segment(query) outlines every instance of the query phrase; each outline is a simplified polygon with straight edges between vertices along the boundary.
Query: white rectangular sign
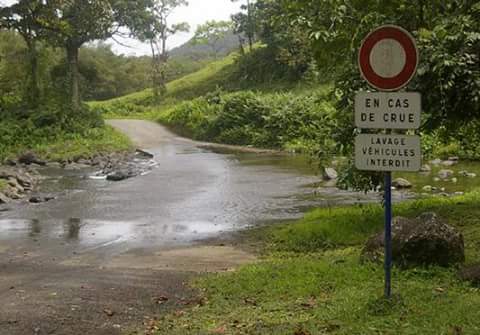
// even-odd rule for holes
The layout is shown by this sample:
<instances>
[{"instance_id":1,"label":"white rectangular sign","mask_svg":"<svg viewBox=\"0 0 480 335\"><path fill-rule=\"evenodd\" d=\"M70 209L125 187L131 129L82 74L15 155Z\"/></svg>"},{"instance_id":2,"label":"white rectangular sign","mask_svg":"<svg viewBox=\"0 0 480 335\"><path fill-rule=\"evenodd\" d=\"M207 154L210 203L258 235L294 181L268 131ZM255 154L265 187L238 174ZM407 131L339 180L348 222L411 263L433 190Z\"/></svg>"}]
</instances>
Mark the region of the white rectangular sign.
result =
<instances>
[{"instance_id":1,"label":"white rectangular sign","mask_svg":"<svg viewBox=\"0 0 480 335\"><path fill-rule=\"evenodd\" d=\"M421 124L421 95L418 93L387 93L383 92L373 93L363 92L357 94L355 100L355 122L357 127L371 129L418 129Z\"/></svg>"},{"instance_id":2,"label":"white rectangular sign","mask_svg":"<svg viewBox=\"0 0 480 335\"><path fill-rule=\"evenodd\" d=\"M419 136L399 135L369 134L361 134L356 137L355 144L355 162L357 169L368 171L398 171L415 172L420 170L421 166L421 145Z\"/></svg>"}]
</instances>

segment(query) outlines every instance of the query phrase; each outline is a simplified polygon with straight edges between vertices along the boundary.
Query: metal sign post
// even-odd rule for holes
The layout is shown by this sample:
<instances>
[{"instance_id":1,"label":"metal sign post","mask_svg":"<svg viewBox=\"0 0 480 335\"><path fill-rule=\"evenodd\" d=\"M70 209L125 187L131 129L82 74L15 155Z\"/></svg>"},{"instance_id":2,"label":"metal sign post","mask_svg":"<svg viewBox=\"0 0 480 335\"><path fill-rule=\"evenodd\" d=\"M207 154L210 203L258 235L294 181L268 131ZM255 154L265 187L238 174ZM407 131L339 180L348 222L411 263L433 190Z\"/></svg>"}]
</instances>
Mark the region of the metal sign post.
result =
<instances>
[{"instance_id":1,"label":"metal sign post","mask_svg":"<svg viewBox=\"0 0 480 335\"><path fill-rule=\"evenodd\" d=\"M391 129L416 129L420 128L421 106L421 97L419 93L397 92L408 84L415 75L418 65L419 56L415 40L407 31L400 27L388 25L377 28L371 32L362 43L359 54L359 64L361 75L371 86L381 92L361 92L357 94L355 101L355 123L358 128L375 129L385 129L387 134L360 134L355 140L355 164L358 170L373 171L383 171L385 175L384 205L385 209L385 297L391 299L392 293L392 171L419 171L421 164L421 148L419 136L397 135L391 135Z\"/></svg>"},{"instance_id":2,"label":"metal sign post","mask_svg":"<svg viewBox=\"0 0 480 335\"><path fill-rule=\"evenodd\" d=\"M385 172L385 194L384 198L385 204L385 297L390 298L392 292L391 285L392 257L392 172Z\"/></svg>"}]
</instances>

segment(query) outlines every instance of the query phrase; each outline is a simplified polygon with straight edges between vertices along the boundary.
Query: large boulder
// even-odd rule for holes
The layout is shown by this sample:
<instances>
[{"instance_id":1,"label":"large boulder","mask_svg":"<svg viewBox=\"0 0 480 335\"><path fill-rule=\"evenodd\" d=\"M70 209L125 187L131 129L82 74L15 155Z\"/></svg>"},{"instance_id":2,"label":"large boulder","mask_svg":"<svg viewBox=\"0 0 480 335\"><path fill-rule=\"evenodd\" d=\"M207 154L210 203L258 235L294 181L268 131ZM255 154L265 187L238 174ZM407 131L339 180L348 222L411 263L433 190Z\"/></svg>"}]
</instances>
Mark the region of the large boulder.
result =
<instances>
[{"instance_id":1,"label":"large boulder","mask_svg":"<svg viewBox=\"0 0 480 335\"><path fill-rule=\"evenodd\" d=\"M325 168L324 171L324 175L323 173L324 180L336 180L338 177L338 173L335 169L331 168Z\"/></svg>"},{"instance_id":2,"label":"large boulder","mask_svg":"<svg viewBox=\"0 0 480 335\"><path fill-rule=\"evenodd\" d=\"M32 152L27 152L18 157L18 161L19 163L27 165L36 164L43 166L47 165L45 161L40 159Z\"/></svg>"},{"instance_id":3,"label":"large boulder","mask_svg":"<svg viewBox=\"0 0 480 335\"><path fill-rule=\"evenodd\" d=\"M439 218L435 213L425 213L414 219L410 219L402 217L395 217L392 224L392 245L393 259L394 263L402 267L410 267L426 265L436 265L445 267L464 262L465 258L464 247L464 240L462 234ZM384 233L381 233L368 240L362 252L362 261L379 261L383 259L384 251Z\"/></svg>"},{"instance_id":4,"label":"large boulder","mask_svg":"<svg viewBox=\"0 0 480 335\"><path fill-rule=\"evenodd\" d=\"M122 181L137 176L137 174L134 170L126 169L121 169L123 170L118 170L111 173L107 175L107 180L112 181Z\"/></svg>"},{"instance_id":5,"label":"large boulder","mask_svg":"<svg viewBox=\"0 0 480 335\"><path fill-rule=\"evenodd\" d=\"M392 186L398 189L409 189L413 187L413 185L407 180L403 178L397 178L392 182Z\"/></svg>"}]
</instances>

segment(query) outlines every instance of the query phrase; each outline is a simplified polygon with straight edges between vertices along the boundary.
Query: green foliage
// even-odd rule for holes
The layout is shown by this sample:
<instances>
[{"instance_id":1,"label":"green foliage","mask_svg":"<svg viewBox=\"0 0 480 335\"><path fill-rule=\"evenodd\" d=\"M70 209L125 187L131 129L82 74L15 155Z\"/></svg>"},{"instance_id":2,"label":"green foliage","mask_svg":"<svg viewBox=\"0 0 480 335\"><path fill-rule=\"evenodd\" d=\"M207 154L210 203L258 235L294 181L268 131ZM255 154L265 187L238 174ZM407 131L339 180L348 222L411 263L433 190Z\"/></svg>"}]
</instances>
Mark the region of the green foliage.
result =
<instances>
[{"instance_id":1,"label":"green foliage","mask_svg":"<svg viewBox=\"0 0 480 335\"><path fill-rule=\"evenodd\" d=\"M306 215L304 219L295 223L267 229L267 235L270 231L272 250L305 253L334 248L359 245L373 234L382 230L384 221L384 211L380 205L359 205L350 207L324 208L315 210ZM467 259L472 262L479 256L480 251L476 246L479 237L477 230L479 210L476 206L480 203L480 192L474 192L461 197L451 198L432 198L400 203L395 206L395 216L415 217L424 212L435 212L451 224L463 230L466 238L467 252Z\"/></svg>"},{"instance_id":2,"label":"green foliage","mask_svg":"<svg viewBox=\"0 0 480 335\"><path fill-rule=\"evenodd\" d=\"M75 157L89 157L101 152L128 150L130 146L129 142L125 137L106 127L103 120L99 114L84 106L76 112L64 105L57 105L53 104L39 106L37 109L22 114L15 110L5 111L0 120L0 162L8 158L13 158L25 151L35 151L43 158L55 160L65 160Z\"/></svg>"},{"instance_id":3,"label":"green foliage","mask_svg":"<svg viewBox=\"0 0 480 335\"><path fill-rule=\"evenodd\" d=\"M196 139L238 145L251 145L259 147L280 148L288 147L292 143L316 143L327 155L334 145L331 140L329 130L334 122L332 118L332 108L325 96L324 89L301 95L296 95L291 93L273 94L262 94L246 91L238 93L226 94L219 92L181 104L160 115L160 121L183 133Z\"/></svg>"},{"instance_id":4,"label":"green foliage","mask_svg":"<svg viewBox=\"0 0 480 335\"><path fill-rule=\"evenodd\" d=\"M480 4L476 3L470 7L459 8L449 15L439 19L433 29L422 29L417 33L422 57L422 64L414 88L423 93L423 101L427 122L426 129L436 129L441 126L453 128L470 123L473 119L480 119L480 70L478 65L480 61Z\"/></svg>"},{"instance_id":5,"label":"green foliage","mask_svg":"<svg viewBox=\"0 0 480 335\"><path fill-rule=\"evenodd\" d=\"M195 44L202 44L210 46L215 59L216 59L220 50L221 46L220 42L225 39L228 33L232 32L232 23L229 21L207 21L205 24L198 26L192 41Z\"/></svg>"},{"instance_id":6,"label":"green foliage","mask_svg":"<svg viewBox=\"0 0 480 335\"><path fill-rule=\"evenodd\" d=\"M424 122L422 129L424 133L435 132L443 127L449 134L447 143L446 138L438 139L445 145L457 142L459 148L472 146L461 143L463 137L453 134L464 126L480 116L479 110L480 74L478 70L479 30L479 6L477 2L455 0L439 2L435 1L435 5L423 1L417 4L402 0L394 1L355 1L347 3L341 0L319 1L306 0L294 1L284 0L282 4L282 10L276 15L277 19L297 24L305 30L311 38L318 64L331 68L335 76L335 88L337 128L331 132L338 145L338 153L351 157L353 150L353 139L356 134L353 119L354 111L353 104L355 94L359 91L372 89L360 78L357 62L357 52L363 38L374 28L383 24L397 24L413 32L417 38L421 55L421 62L416 80L410 85L409 89L421 92L423 96ZM344 174L344 184L351 185L364 190L369 189L381 180L378 174L363 174L352 170L350 165ZM454 149L457 145L452 145L447 151Z\"/></svg>"}]
</instances>

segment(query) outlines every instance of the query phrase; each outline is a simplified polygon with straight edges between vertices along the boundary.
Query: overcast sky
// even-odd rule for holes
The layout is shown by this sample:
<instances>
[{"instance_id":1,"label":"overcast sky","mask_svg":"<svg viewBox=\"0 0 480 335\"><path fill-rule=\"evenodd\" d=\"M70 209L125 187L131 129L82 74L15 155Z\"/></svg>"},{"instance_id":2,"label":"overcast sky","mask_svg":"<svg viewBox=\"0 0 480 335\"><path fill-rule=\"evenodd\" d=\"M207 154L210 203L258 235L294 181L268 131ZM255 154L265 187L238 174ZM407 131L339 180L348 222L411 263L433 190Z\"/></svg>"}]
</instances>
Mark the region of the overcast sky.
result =
<instances>
[{"instance_id":1,"label":"overcast sky","mask_svg":"<svg viewBox=\"0 0 480 335\"><path fill-rule=\"evenodd\" d=\"M170 49L178 46L186 42L192 37L195 30L198 25L203 23L208 20L228 20L231 14L238 12L241 4L246 1L241 1L233 3L229 0L189 0L189 6L178 8L173 15L171 19L171 23L188 22L191 27L190 33L180 33L170 39L169 44ZM129 55L136 55L149 54L150 50L147 45L143 45L138 41L127 39L120 39L121 43L130 46L127 47L117 44L113 41L109 41L112 45L116 53L121 53ZM18 2L15 0L0 0L0 4L9 5Z\"/></svg>"}]
</instances>

